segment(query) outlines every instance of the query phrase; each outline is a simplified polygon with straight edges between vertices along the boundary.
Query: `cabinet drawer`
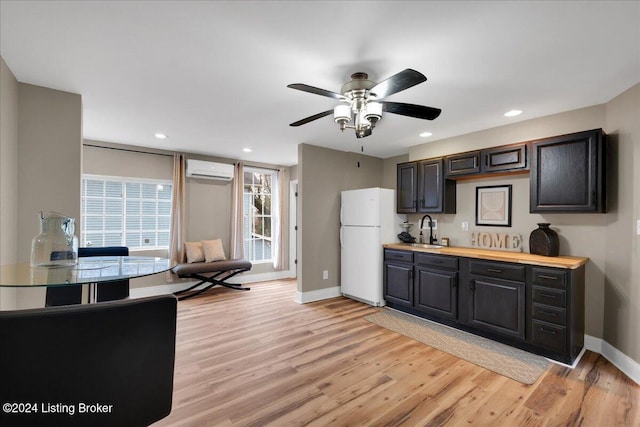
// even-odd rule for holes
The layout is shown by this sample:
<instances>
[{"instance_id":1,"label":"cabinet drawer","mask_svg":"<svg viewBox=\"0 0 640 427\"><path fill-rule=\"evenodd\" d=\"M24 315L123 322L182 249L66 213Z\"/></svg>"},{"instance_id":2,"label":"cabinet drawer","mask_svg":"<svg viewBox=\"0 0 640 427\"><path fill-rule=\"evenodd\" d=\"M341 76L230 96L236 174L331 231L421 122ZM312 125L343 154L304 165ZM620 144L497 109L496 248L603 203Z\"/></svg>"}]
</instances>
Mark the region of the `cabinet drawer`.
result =
<instances>
[{"instance_id":1,"label":"cabinet drawer","mask_svg":"<svg viewBox=\"0 0 640 427\"><path fill-rule=\"evenodd\" d=\"M532 298L533 302L564 308L566 305L566 292L564 291L548 288L539 287L534 285L532 288Z\"/></svg>"},{"instance_id":2,"label":"cabinet drawer","mask_svg":"<svg viewBox=\"0 0 640 427\"><path fill-rule=\"evenodd\" d=\"M566 351L566 328L561 326L554 325L544 322L533 320L532 323L532 344L545 348L549 350L564 354Z\"/></svg>"},{"instance_id":3,"label":"cabinet drawer","mask_svg":"<svg viewBox=\"0 0 640 427\"><path fill-rule=\"evenodd\" d=\"M523 266L499 263L480 261L470 261L470 272L474 274L503 279L524 282L525 280L525 267Z\"/></svg>"},{"instance_id":4,"label":"cabinet drawer","mask_svg":"<svg viewBox=\"0 0 640 427\"><path fill-rule=\"evenodd\" d=\"M532 308L532 316L534 319L541 320L559 325L566 325L566 310L562 308L555 307L533 303Z\"/></svg>"},{"instance_id":5,"label":"cabinet drawer","mask_svg":"<svg viewBox=\"0 0 640 427\"><path fill-rule=\"evenodd\" d=\"M403 251L397 250L385 249L384 254L385 260L390 260L411 263L413 263L413 252L409 251Z\"/></svg>"},{"instance_id":6,"label":"cabinet drawer","mask_svg":"<svg viewBox=\"0 0 640 427\"><path fill-rule=\"evenodd\" d=\"M561 271L536 267L532 267L532 275L533 283L540 285L557 288L564 289L566 288L567 278L567 271Z\"/></svg>"},{"instance_id":7,"label":"cabinet drawer","mask_svg":"<svg viewBox=\"0 0 640 427\"><path fill-rule=\"evenodd\" d=\"M431 255L422 253L416 253L415 255L416 263L422 265L448 269L457 270L458 268L458 258L454 257L444 256Z\"/></svg>"}]
</instances>

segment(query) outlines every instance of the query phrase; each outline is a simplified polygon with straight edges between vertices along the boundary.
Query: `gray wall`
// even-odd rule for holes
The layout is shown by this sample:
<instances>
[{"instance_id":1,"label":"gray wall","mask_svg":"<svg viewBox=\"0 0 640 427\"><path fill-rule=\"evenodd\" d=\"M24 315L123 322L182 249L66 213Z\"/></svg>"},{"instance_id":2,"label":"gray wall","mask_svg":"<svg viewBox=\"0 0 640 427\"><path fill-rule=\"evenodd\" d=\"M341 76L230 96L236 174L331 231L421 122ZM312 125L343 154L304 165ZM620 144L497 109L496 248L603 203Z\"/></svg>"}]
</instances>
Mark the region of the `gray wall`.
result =
<instances>
[{"instance_id":1,"label":"gray wall","mask_svg":"<svg viewBox=\"0 0 640 427\"><path fill-rule=\"evenodd\" d=\"M378 158L355 153L344 152L301 143L298 147L298 228L298 292L307 292L340 286L340 255L339 228L340 192L344 190L382 186L382 171L383 161ZM328 280L323 280L321 273L326 270L330 273Z\"/></svg>"},{"instance_id":2,"label":"gray wall","mask_svg":"<svg viewBox=\"0 0 640 427\"><path fill-rule=\"evenodd\" d=\"M2 202L0 206L0 262L4 264L18 262L29 262L32 238L40 233L38 215L39 211L56 211L80 219L80 180L81 172L82 108L80 95L17 82L5 63L1 61L0 77L1 119L1 135L0 188L2 192ZM20 308L42 306L44 301L44 288L0 291L0 308Z\"/></svg>"},{"instance_id":3,"label":"gray wall","mask_svg":"<svg viewBox=\"0 0 640 427\"><path fill-rule=\"evenodd\" d=\"M17 254L18 190L17 182L18 176L18 90L19 84L3 59L0 56L0 265L17 263ZM16 290L11 288L0 288L0 310L10 309L16 305Z\"/></svg>"},{"instance_id":4,"label":"gray wall","mask_svg":"<svg viewBox=\"0 0 640 427\"><path fill-rule=\"evenodd\" d=\"M39 233L38 215L40 211L56 211L75 218L79 225L80 213L81 187L82 104L80 95L27 84L19 83L18 133L18 261L29 261L30 255L31 239Z\"/></svg>"},{"instance_id":5,"label":"gray wall","mask_svg":"<svg viewBox=\"0 0 640 427\"><path fill-rule=\"evenodd\" d=\"M592 243L603 245L605 253L604 278L603 339L640 364L640 334L637 329L640 324L640 237L636 233L636 221L640 219L640 136L640 83L608 102L606 108L606 131L612 136L614 147L609 176L617 188L612 195L612 206L606 216L604 241Z\"/></svg>"},{"instance_id":6,"label":"gray wall","mask_svg":"<svg viewBox=\"0 0 640 427\"><path fill-rule=\"evenodd\" d=\"M471 231L494 230L496 228L475 226L475 190L477 186L508 184L513 185L513 202L512 225L508 232L521 234L525 242L524 251L528 251L528 237L538 222L549 222L560 235L560 255L585 256L591 259L586 268L586 334L603 339L636 361L640 361L640 339L634 326L640 323L640 274L638 270L640 259L637 248L638 238L635 234L635 220L640 218L638 195L640 188L639 172L632 165L640 160L638 118L640 114L640 85L637 85L606 104L524 121L457 137L432 142L409 148L410 161L568 133L602 127L609 136L613 164L610 170L609 214L529 214L529 176L524 175L457 181L457 213L453 215L434 215L438 220L437 237L450 237L454 246L470 246ZM417 225L421 215L409 215L409 220L415 224L413 234L418 235ZM469 231L463 231L460 224L464 221L469 222Z\"/></svg>"},{"instance_id":7,"label":"gray wall","mask_svg":"<svg viewBox=\"0 0 640 427\"><path fill-rule=\"evenodd\" d=\"M173 153L163 151L111 143L89 140L84 140L82 151L83 155L83 174L88 174L112 176L118 176L165 180L172 181ZM146 152L138 152L142 150Z\"/></svg>"}]
</instances>

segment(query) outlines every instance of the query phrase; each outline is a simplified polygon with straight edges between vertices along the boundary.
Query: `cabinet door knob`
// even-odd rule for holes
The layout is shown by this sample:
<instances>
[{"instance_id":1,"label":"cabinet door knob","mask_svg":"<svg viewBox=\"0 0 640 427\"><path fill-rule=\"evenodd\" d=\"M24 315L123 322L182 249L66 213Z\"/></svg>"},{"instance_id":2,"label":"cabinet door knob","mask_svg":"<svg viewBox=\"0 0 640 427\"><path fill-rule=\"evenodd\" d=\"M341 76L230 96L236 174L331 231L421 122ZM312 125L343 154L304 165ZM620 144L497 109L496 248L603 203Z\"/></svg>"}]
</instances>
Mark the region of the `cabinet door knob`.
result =
<instances>
[{"instance_id":1,"label":"cabinet door knob","mask_svg":"<svg viewBox=\"0 0 640 427\"><path fill-rule=\"evenodd\" d=\"M503 271L501 269L491 268L487 268L487 271L495 273L502 273Z\"/></svg>"},{"instance_id":2,"label":"cabinet door knob","mask_svg":"<svg viewBox=\"0 0 640 427\"><path fill-rule=\"evenodd\" d=\"M542 275L537 276L542 279L553 280L557 280L559 279L555 276L545 275L540 274Z\"/></svg>"},{"instance_id":3,"label":"cabinet door knob","mask_svg":"<svg viewBox=\"0 0 640 427\"><path fill-rule=\"evenodd\" d=\"M469 290L472 292L476 291L475 290L475 279L471 279L473 280L470 280L470 285Z\"/></svg>"}]
</instances>

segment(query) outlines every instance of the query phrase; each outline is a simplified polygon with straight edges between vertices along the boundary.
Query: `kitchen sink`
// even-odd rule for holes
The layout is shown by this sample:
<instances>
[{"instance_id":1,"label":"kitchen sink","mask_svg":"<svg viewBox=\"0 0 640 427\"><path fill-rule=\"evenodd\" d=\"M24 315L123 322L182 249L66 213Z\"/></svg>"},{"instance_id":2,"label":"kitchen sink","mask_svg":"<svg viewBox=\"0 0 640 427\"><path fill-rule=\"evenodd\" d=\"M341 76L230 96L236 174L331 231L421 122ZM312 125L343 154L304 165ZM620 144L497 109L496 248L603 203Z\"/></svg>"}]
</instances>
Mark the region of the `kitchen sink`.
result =
<instances>
[{"instance_id":1,"label":"kitchen sink","mask_svg":"<svg viewBox=\"0 0 640 427\"><path fill-rule=\"evenodd\" d=\"M444 246L443 245L431 244L415 243L411 243L410 246L415 247L423 248L428 249L437 249L444 248Z\"/></svg>"}]
</instances>

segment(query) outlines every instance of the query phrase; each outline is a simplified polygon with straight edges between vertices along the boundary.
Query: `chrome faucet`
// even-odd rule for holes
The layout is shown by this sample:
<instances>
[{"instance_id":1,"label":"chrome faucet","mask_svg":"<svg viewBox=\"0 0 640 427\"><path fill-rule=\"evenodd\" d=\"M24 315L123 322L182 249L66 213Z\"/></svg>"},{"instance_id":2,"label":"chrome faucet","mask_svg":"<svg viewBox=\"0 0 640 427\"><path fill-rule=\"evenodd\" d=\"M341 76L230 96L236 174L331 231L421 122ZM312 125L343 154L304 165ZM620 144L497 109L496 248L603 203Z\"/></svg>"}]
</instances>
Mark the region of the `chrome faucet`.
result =
<instances>
[{"instance_id":1,"label":"chrome faucet","mask_svg":"<svg viewBox=\"0 0 640 427\"><path fill-rule=\"evenodd\" d=\"M422 217L420 225L420 242L423 243L423 236L422 229L423 229L425 217L429 219L429 230L430 228L429 237L429 244L435 244L437 240L438 239L433 236L433 220L430 215L427 214Z\"/></svg>"}]
</instances>

